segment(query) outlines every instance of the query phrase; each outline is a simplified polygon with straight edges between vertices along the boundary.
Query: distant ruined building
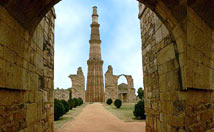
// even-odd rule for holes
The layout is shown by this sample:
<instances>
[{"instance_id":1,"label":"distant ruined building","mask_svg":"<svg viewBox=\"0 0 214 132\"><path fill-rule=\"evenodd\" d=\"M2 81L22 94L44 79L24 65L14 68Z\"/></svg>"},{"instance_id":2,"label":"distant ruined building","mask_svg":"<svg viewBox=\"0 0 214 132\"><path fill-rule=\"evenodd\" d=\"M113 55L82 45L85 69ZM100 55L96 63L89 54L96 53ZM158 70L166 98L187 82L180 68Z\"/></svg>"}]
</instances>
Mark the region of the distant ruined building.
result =
<instances>
[{"instance_id":1,"label":"distant ruined building","mask_svg":"<svg viewBox=\"0 0 214 132\"><path fill-rule=\"evenodd\" d=\"M70 97L70 93L68 89L54 89L54 99L63 100L68 101Z\"/></svg>"},{"instance_id":2,"label":"distant ruined building","mask_svg":"<svg viewBox=\"0 0 214 132\"><path fill-rule=\"evenodd\" d=\"M108 69L106 73L105 74L105 99L111 98L113 100L117 99L121 99L124 102L136 102L137 98L136 100L135 90L133 84L133 80L131 75L127 75L123 74L119 75L113 75L113 70L112 66L108 66ZM124 76L126 79L128 83L129 84L123 84L118 85L118 79L122 76Z\"/></svg>"}]
</instances>

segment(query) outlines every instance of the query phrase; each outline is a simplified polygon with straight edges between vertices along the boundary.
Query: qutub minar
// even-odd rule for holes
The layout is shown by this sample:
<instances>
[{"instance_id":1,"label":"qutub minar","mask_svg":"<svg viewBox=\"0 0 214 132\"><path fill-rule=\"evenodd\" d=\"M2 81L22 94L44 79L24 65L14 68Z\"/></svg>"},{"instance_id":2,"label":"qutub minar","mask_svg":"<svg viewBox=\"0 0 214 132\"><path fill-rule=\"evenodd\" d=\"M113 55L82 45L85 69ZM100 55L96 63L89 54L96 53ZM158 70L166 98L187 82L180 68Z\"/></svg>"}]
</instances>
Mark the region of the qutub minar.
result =
<instances>
[{"instance_id":1,"label":"qutub minar","mask_svg":"<svg viewBox=\"0 0 214 132\"><path fill-rule=\"evenodd\" d=\"M101 50L100 46L101 42L100 38L99 29L100 24L98 23L98 19L97 8L95 5L93 8L92 20L91 29L91 37L89 41L90 45L90 48L89 59L87 62L88 66L87 85L86 95L85 96L86 102L104 102L105 98L104 90L103 71L103 61L101 58Z\"/></svg>"}]
</instances>

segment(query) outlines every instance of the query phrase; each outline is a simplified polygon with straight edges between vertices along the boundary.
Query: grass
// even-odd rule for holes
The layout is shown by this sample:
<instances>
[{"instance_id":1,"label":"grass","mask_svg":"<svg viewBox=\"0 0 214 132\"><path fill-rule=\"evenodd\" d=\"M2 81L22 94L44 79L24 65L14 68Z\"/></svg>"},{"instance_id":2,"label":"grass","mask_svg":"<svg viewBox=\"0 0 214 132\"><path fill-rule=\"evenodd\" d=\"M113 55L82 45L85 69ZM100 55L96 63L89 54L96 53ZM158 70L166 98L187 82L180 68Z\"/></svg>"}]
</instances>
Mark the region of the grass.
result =
<instances>
[{"instance_id":1,"label":"grass","mask_svg":"<svg viewBox=\"0 0 214 132\"><path fill-rule=\"evenodd\" d=\"M87 104L81 104L83 105L76 107L78 108L74 108L61 117L58 121L54 121L54 130L56 130L62 127L65 123L74 119L82 110Z\"/></svg>"},{"instance_id":2,"label":"grass","mask_svg":"<svg viewBox=\"0 0 214 132\"><path fill-rule=\"evenodd\" d=\"M113 103L110 105L104 104L104 107L109 111L120 119L126 122L142 121L145 121L143 120L137 120L133 114L135 103L123 103L121 107L120 109L119 107L119 109L114 106Z\"/></svg>"}]
</instances>

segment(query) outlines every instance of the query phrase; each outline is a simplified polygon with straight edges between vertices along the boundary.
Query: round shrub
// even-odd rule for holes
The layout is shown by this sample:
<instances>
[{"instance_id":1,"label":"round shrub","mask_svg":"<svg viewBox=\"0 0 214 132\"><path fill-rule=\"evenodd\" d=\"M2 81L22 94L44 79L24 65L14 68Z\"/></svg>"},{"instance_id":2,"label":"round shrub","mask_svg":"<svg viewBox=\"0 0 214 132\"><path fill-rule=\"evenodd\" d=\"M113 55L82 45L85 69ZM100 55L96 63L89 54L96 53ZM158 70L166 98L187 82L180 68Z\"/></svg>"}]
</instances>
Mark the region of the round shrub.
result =
<instances>
[{"instance_id":1,"label":"round shrub","mask_svg":"<svg viewBox=\"0 0 214 132\"><path fill-rule=\"evenodd\" d=\"M78 99L78 102L79 106L83 104L83 100L80 96Z\"/></svg>"},{"instance_id":2,"label":"round shrub","mask_svg":"<svg viewBox=\"0 0 214 132\"><path fill-rule=\"evenodd\" d=\"M108 105L111 105L113 101L112 100L110 97L106 102Z\"/></svg>"},{"instance_id":3,"label":"round shrub","mask_svg":"<svg viewBox=\"0 0 214 132\"><path fill-rule=\"evenodd\" d=\"M63 105L65 109L65 113L67 113L69 110L70 109L69 104L67 101L63 100L61 100L61 102Z\"/></svg>"},{"instance_id":4,"label":"round shrub","mask_svg":"<svg viewBox=\"0 0 214 132\"><path fill-rule=\"evenodd\" d=\"M77 107L79 103L78 104L78 99L76 98L71 99L74 100L74 108L76 108Z\"/></svg>"},{"instance_id":5,"label":"round shrub","mask_svg":"<svg viewBox=\"0 0 214 132\"><path fill-rule=\"evenodd\" d=\"M134 116L138 119L145 119L146 118L144 106L144 101L139 101L136 105L135 103L135 107L133 112Z\"/></svg>"},{"instance_id":6,"label":"round shrub","mask_svg":"<svg viewBox=\"0 0 214 132\"><path fill-rule=\"evenodd\" d=\"M65 109L61 101L60 101L56 99L54 99L54 118L55 122L57 119L58 121L60 117L65 113Z\"/></svg>"},{"instance_id":7,"label":"round shrub","mask_svg":"<svg viewBox=\"0 0 214 132\"><path fill-rule=\"evenodd\" d=\"M74 109L75 103L76 102L72 99L71 98L68 102L70 107L70 109L71 111L73 107Z\"/></svg>"},{"instance_id":8,"label":"round shrub","mask_svg":"<svg viewBox=\"0 0 214 132\"><path fill-rule=\"evenodd\" d=\"M116 99L114 102L114 105L118 108L120 108L122 104L122 101L120 99Z\"/></svg>"}]
</instances>

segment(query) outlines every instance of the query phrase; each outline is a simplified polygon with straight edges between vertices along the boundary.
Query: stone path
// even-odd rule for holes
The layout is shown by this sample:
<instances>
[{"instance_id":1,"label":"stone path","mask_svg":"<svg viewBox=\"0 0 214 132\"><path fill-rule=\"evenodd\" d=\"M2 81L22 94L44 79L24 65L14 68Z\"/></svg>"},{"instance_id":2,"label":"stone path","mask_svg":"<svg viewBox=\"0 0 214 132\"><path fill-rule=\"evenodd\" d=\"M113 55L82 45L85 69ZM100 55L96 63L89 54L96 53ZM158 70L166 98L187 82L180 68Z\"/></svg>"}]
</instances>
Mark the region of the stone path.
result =
<instances>
[{"instance_id":1,"label":"stone path","mask_svg":"<svg viewBox=\"0 0 214 132\"><path fill-rule=\"evenodd\" d=\"M86 106L83 110L75 119L75 120L68 122L60 129L59 129L55 132L145 132L145 122L125 122L119 119L111 113L105 109L102 105L103 104L95 103L94 104L90 104Z\"/></svg>"}]
</instances>

